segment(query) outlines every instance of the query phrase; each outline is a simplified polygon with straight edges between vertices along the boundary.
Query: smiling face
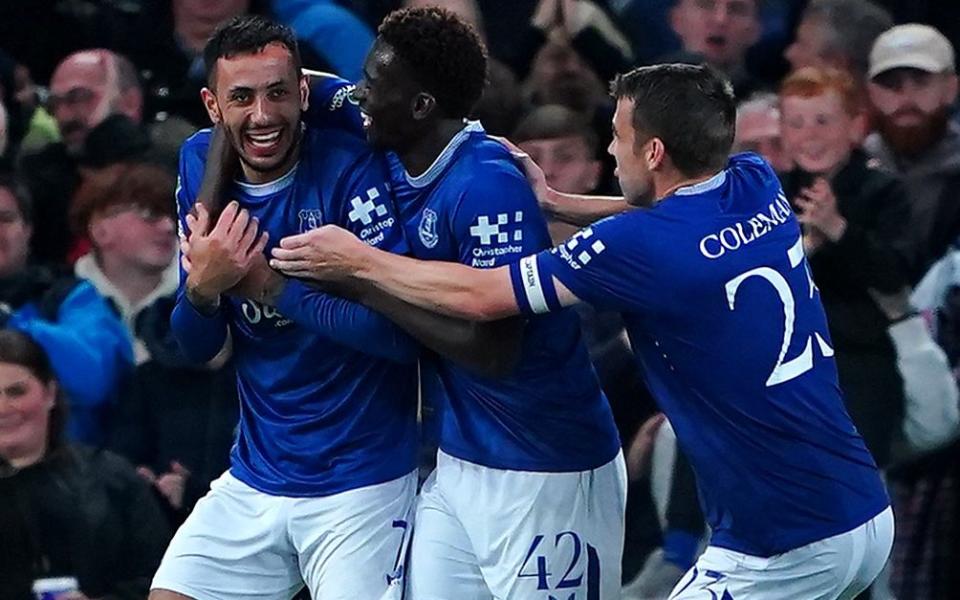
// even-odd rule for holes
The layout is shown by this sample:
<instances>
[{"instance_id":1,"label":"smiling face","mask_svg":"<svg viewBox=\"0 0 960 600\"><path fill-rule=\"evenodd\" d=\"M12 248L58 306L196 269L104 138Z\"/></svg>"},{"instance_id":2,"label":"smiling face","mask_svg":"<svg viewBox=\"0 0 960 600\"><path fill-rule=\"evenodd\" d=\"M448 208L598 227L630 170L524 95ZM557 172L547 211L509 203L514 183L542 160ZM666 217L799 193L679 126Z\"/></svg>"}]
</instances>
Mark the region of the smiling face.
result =
<instances>
[{"instance_id":1,"label":"smiling face","mask_svg":"<svg viewBox=\"0 0 960 600\"><path fill-rule=\"evenodd\" d=\"M367 56L363 68L363 77L358 83L354 94L363 115L365 129L368 140L373 147L401 152L413 141L421 136L425 125L424 120L415 118L414 109L418 96L426 94L409 74L391 46L382 40L378 40Z\"/></svg>"},{"instance_id":2,"label":"smiling face","mask_svg":"<svg viewBox=\"0 0 960 600\"><path fill-rule=\"evenodd\" d=\"M829 89L820 94L808 97L789 95L781 98L781 116L783 145L789 158L798 166L809 173L830 176L847 161L853 148L861 139L864 118L860 115L852 116L845 108L840 94L835 90Z\"/></svg>"},{"instance_id":3,"label":"smiling face","mask_svg":"<svg viewBox=\"0 0 960 600\"><path fill-rule=\"evenodd\" d=\"M213 87L202 90L203 99L213 122L223 125L232 144L239 154L245 177L252 183L262 183L274 180L288 171L296 162L301 130L301 112L307 109L308 81L298 73L293 56L282 43L270 43L256 53L241 54L228 58L221 57L217 60Z\"/></svg>"},{"instance_id":4,"label":"smiling face","mask_svg":"<svg viewBox=\"0 0 960 600\"><path fill-rule=\"evenodd\" d=\"M42 454L47 445L50 413L56 404L56 383L43 384L28 368L12 363L0 363L0 456L8 460L13 460L28 456L38 456Z\"/></svg>"},{"instance_id":5,"label":"smiling face","mask_svg":"<svg viewBox=\"0 0 960 600\"><path fill-rule=\"evenodd\" d=\"M703 55L707 62L720 67L733 66L743 62L747 49L757 41L762 30L755 0L679 0L671 14L671 23L674 30L681 39L685 50Z\"/></svg>"}]
</instances>

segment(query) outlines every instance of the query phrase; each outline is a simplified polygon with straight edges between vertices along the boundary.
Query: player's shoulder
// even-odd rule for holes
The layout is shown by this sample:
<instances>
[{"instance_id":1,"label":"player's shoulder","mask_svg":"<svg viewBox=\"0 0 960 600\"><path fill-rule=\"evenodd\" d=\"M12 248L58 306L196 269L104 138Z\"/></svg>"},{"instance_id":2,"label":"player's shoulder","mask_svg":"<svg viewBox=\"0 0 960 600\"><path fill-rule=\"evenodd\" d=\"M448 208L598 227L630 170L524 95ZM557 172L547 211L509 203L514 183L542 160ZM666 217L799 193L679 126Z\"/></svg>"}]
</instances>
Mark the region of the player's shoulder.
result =
<instances>
[{"instance_id":1,"label":"player's shoulder","mask_svg":"<svg viewBox=\"0 0 960 600\"><path fill-rule=\"evenodd\" d=\"M507 192L514 193L519 189L532 192L520 165L503 144L481 132L475 132L470 134L461 149L459 158L451 166L449 179L461 182L468 182L470 190L483 194L490 192L501 193Z\"/></svg>"},{"instance_id":2,"label":"player's shoulder","mask_svg":"<svg viewBox=\"0 0 960 600\"><path fill-rule=\"evenodd\" d=\"M781 194L782 188L780 179L772 167L765 159L754 153L748 152L734 155L730 159L727 167L723 172L725 179L726 188L730 190L732 199L743 202L755 201L760 203L767 202Z\"/></svg>"},{"instance_id":3,"label":"player's shoulder","mask_svg":"<svg viewBox=\"0 0 960 600\"><path fill-rule=\"evenodd\" d=\"M314 168L327 172L344 172L359 167L374 165L378 168L383 168L382 159L369 145L366 140L348 131L328 127L306 126L301 151L301 160L307 159Z\"/></svg>"},{"instance_id":4,"label":"player's shoulder","mask_svg":"<svg viewBox=\"0 0 960 600\"><path fill-rule=\"evenodd\" d=\"M310 100L311 107L333 112L340 109L349 104L357 105L357 102L353 95L355 84L334 74L320 71L303 70L309 76Z\"/></svg>"},{"instance_id":5,"label":"player's shoulder","mask_svg":"<svg viewBox=\"0 0 960 600\"><path fill-rule=\"evenodd\" d=\"M194 159L205 160L207 150L209 146L211 137L213 132L211 128L205 128L197 131L187 138L181 145L181 159Z\"/></svg>"}]
</instances>

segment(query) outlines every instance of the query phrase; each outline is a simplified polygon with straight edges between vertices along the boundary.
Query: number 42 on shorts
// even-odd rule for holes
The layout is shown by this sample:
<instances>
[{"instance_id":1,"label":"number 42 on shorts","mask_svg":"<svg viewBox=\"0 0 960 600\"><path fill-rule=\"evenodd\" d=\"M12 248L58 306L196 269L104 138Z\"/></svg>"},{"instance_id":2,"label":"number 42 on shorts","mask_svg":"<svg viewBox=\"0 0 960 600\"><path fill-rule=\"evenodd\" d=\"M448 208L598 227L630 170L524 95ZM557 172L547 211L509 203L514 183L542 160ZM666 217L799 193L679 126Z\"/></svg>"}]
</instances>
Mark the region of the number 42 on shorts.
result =
<instances>
[{"instance_id":1,"label":"number 42 on shorts","mask_svg":"<svg viewBox=\"0 0 960 600\"><path fill-rule=\"evenodd\" d=\"M600 600L600 567L598 554L596 548L589 544L584 544L578 534L572 531L565 531L558 534L551 540L542 534L534 537L523 562L517 574L517 578L536 578L536 589L547 593L542 600Z\"/></svg>"}]
</instances>

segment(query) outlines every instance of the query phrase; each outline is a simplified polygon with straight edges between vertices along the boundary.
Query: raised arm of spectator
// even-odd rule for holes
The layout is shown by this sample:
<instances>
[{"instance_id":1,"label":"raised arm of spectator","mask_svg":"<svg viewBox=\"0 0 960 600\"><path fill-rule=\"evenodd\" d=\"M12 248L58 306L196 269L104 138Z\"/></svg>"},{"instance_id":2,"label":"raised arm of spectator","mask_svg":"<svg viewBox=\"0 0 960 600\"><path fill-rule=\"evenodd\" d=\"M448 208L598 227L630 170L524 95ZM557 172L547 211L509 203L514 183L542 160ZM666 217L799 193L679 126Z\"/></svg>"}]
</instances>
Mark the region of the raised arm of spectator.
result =
<instances>
[{"instance_id":1,"label":"raised arm of spectator","mask_svg":"<svg viewBox=\"0 0 960 600\"><path fill-rule=\"evenodd\" d=\"M527 26L520 34L519 52L510 60L509 65L520 80L527 76L534 57L547 40L549 33L556 28L562 28L570 39L573 47L603 81L611 80L616 74L628 71L634 62L633 53L628 40L617 28L613 22L595 3L588 0L540 0Z\"/></svg>"},{"instance_id":2,"label":"raised arm of spectator","mask_svg":"<svg viewBox=\"0 0 960 600\"><path fill-rule=\"evenodd\" d=\"M895 459L903 459L944 446L960 434L960 394L956 378L944 352L934 340L923 318L912 310L909 301L909 288L904 288L900 293L887 295L870 291L881 311L892 321L887 331L897 352L897 363L904 385L905 406L903 425L901 431L903 444L896 440L893 449Z\"/></svg>"}]
</instances>

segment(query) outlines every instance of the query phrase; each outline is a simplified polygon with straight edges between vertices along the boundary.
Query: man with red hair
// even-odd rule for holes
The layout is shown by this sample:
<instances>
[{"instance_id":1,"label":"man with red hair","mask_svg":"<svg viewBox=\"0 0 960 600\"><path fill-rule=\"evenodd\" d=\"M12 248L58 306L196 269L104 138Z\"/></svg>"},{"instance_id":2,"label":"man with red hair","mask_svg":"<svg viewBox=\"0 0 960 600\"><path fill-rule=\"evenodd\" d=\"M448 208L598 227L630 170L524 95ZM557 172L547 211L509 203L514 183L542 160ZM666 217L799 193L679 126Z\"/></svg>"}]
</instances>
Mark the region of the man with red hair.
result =
<instances>
[{"instance_id":1,"label":"man with red hair","mask_svg":"<svg viewBox=\"0 0 960 600\"><path fill-rule=\"evenodd\" d=\"M868 126L857 89L847 74L838 70L807 67L792 74L783 82L780 93L783 144L787 155L797 166L783 178L784 189L804 229L804 243L815 283L820 290L834 345L840 385L850 414L881 468L889 458L890 440L900 423L903 406L903 384L897 368L895 349L886 331L891 322L874 301L871 293L896 294L908 284L905 262L898 248L909 216L906 192L896 179L868 165L867 158L859 147Z\"/></svg>"}]
</instances>

